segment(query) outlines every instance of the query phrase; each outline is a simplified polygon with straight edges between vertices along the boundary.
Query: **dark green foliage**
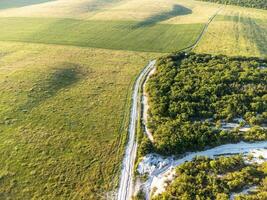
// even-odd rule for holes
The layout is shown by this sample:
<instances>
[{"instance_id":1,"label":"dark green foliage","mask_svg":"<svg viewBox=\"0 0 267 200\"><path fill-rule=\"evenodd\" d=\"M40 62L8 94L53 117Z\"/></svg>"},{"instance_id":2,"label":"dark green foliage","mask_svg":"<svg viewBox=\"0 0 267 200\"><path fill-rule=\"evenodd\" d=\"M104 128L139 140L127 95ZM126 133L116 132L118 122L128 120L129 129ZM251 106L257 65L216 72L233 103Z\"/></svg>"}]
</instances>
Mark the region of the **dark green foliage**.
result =
<instances>
[{"instance_id":1,"label":"dark green foliage","mask_svg":"<svg viewBox=\"0 0 267 200\"><path fill-rule=\"evenodd\" d=\"M166 154L175 153L180 153L190 150L202 149L207 146L212 146L228 142L236 142L242 139L247 141L262 140L267 138L266 130L255 127L249 131L244 133L235 130L229 131L223 131L215 127L223 121L231 121L235 118L242 117L252 126L266 124L267 104L267 79L265 66L267 65L267 61L254 58L247 58L239 57L231 58L224 56L199 55L192 53L188 54L184 53L180 53L162 58L158 61L157 68L157 72L148 80L147 90L150 97L149 99L150 109L149 127L153 132L155 142L154 144L155 148L158 152Z\"/></svg>"},{"instance_id":2,"label":"dark green foliage","mask_svg":"<svg viewBox=\"0 0 267 200\"><path fill-rule=\"evenodd\" d=\"M153 150L153 146L152 142L147 138L149 137L144 137L141 141L139 149L140 153L140 155L145 155L150 153L153 152L154 148Z\"/></svg>"},{"instance_id":3,"label":"dark green foliage","mask_svg":"<svg viewBox=\"0 0 267 200\"><path fill-rule=\"evenodd\" d=\"M216 3L231 5L235 5L247 7L253 8L266 9L267 9L267 1L265 0L199 0L202 1L206 1Z\"/></svg>"},{"instance_id":4,"label":"dark green foliage","mask_svg":"<svg viewBox=\"0 0 267 200\"><path fill-rule=\"evenodd\" d=\"M154 198L155 200L164 199L164 200L168 199L205 200L209 199L224 200L229 199L230 194L233 192L237 192L242 190L246 187L263 183L265 175L263 170L254 165L246 165L241 155L236 156L226 157L219 157L215 159L212 159L204 157L197 157L191 162L187 162L178 167L176 173L176 177L174 181L168 186L166 191L162 194Z\"/></svg>"},{"instance_id":5,"label":"dark green foliage","mask_svg":"<svg viewBox=\"0 0 267 200\"><path fill-rule=\"evenodd\" d=\"M138 194L131 199L136 200L145 200L146 198L145 197L145 193L141 190L137 193Z\"/></svg>"},{"instance_id":6,"label":"dark green foliage","mask_svg":"<svg viewBox=\"0 0 267 200\"><path fill-rule=\"evenodd\" d=\"M240 195L234 200L263 200L267 199L267 176L266 178L267 172L267 162L265 162L260 166L259 170L263 172L265 177L264 178L261 182L259 186L258 187L256 192L252 192L251 194L247 195Z\"/></svg>"}]
</instances>

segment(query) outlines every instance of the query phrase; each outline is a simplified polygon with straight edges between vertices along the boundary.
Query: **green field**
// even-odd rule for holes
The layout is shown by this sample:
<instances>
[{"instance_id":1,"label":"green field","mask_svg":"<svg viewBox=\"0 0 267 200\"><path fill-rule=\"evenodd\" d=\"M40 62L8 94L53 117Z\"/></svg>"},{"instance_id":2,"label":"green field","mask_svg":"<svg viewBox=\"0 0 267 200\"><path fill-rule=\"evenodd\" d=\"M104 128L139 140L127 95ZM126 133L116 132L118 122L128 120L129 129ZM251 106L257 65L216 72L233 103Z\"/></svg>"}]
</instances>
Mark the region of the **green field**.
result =
<instances>
[{"instance_id":1,"label":"green field","mask_svg":"<svg viewBox=\"0 0 267 200\"><path fill-rule=\"evenodd\" d=\"M265 57L267 53L267 11L254 9L227 6L223 9L211 24L208 29L206 33L200 43L195 50L196 52L201 53L224 54L228 55L255 56ZM205 44L209 43L209 45Z\"/></svg>"},{"instance_id":2,"label":"green field","mask_svg":"<svg viewBox=\"0 0 267 200\"><path fill-rule=\"evenodd\" d=\"M152 26L148 25L141 25L140 28L138 22L103 21L89 21L69 19L55 19L33 18L0 18L0 23L2 26L0 37L0 41L17 41L52 44L60 44L102 48L124 50L128 50L154 52L173 52L185 48L191 44L193 40L197 37L203 28L203 24L184 24L178 25L164 24L160 24Z\"/></svg>"},{"instance_id":3,"label":"green field","mask_svg":"<svg viewBox=\"0 0 267 200\"><path fill-rule=\"evenodd\" d=\"M118 180L118 173L124 148L124 144L126 136L131 87L136 76L140 70L155 54L120 51L101 50L84 48L48 45L0 42L0 155L0 199L94 199L94 194L104 195L106 191L113 190Z\"/></svg>"}]
</instances>

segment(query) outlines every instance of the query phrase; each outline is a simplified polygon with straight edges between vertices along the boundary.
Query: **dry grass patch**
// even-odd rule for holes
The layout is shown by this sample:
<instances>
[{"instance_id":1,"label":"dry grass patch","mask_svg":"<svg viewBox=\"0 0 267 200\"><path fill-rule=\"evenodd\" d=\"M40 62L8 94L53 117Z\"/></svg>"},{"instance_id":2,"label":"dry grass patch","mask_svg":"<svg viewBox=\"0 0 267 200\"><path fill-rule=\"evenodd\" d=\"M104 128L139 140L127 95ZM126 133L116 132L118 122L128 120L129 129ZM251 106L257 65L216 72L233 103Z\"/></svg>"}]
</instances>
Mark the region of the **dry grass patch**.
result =
<instances>
[{"instance_id":1,"label":"dry grass patch","mask_svg":"<svg viewBox=\"0 0 267 200\"><path fill-rule=\"evenodd\" d=\"M234 6L227 6L224 10L223 9L210 25L208 29L200 43L195 50L196 52L216 54L234 55L249 56L259 56L263 57L267 55L267 48L266 44L267 40L267 11L260 10L247 8L243 8Z\"/></svg>"}]
</instances>

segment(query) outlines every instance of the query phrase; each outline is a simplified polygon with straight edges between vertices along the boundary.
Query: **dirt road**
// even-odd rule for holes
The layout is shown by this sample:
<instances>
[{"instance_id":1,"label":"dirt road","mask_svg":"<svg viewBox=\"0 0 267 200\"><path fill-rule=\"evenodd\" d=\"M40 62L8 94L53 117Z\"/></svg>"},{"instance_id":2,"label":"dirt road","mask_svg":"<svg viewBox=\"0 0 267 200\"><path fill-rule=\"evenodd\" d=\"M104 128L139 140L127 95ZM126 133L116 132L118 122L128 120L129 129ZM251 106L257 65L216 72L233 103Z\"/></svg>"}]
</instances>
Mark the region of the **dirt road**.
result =
<instances>
[{"instance_id":1,"label":"dirt road","mask_svg":"<svg viewBox=\"0 0 267 200\"><path fill-rule=\"evenodd\" d=\"M135 82L134 87L132 98L132 103L129 128L128 135L128 141L123 161L122 171L121 172L120 183L118 193L118 200L130 200L133 193L133 177L134 173L133 173L136 155L137 149L137 143L135 139L135 132L137 127L138 111L138 106L139 96L139 90L143 79L148 75L150 71L154 69L156 61L154 60L149 62L149 63L140 74ZM214 15L210 17L210 18L203 28L200 34L196 40L193 44L186 48L180 51L190 51L196 47L199 42L206 31L209 25L213 20L222 8L220 8Z\"/></svg>"},{"instance_id":2,"label":"dirt road","mask_svg":"<svg viewBox=\"0 0 267 200\"><path fill-rule=\"evenodd\" d=\"M127 143L126 149L125 156L124 156L122 169L120 183L118 194L118 200L123 200L130 199L132 194L133 174L137 148L137 143L135 139L135 133L137 124L138 114L138 104L140 84L141 84L143 78L146 77L149 72L153 69L156 62L155 60L154 60L149 62L149 63L140 74L135 83L132 97L131 118L129 126L128 145Z\"/></svg>"}]
</instances>

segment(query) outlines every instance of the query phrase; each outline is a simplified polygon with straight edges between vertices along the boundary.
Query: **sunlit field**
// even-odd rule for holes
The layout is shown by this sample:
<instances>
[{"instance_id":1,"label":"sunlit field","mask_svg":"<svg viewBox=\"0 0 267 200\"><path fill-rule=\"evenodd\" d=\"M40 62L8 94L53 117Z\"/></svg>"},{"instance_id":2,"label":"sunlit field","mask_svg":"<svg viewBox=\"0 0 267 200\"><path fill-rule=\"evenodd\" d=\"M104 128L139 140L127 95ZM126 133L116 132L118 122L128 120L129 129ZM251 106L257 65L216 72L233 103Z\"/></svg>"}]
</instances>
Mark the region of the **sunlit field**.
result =
<instances>
[{"instance_id":1,"label":"sunlit field","mask_svg":"<svg viewBox=\"0 0 267 200\"><path fill-rule=\"evenodd\" d=\"M141 21L146 20L154 16L158 16L163 14L168 17L161 22L164 23L178 24L183 23L205 23L208 19L217 9L219 5L191 0L141 0L100 0L102 1L94 0L54 0L56 1L39 0L45 3L30 5L34 1L26 0L29 2L29 6L10 9L0 10L0 17L40 17L63 18L71 18L87 20L99 20L132 21ZM15 1L19 0L12 0Z\"/></svg>"},{"instance_id":2,"label":"sunlit field","mask_svg":"<svg viewBox=\"0 0 267 200\"><path fill-rule=\"evenodd\" d=\"M259 56L263 57L267 55L267 11L265 10L254 9L237 7L235 6L228 6L223 9L215 19L213 23L209 26L208 30L204 36L200 43L196 49L196 52L206 53L223 54L230 55L255 56ZM205 44L209 43L209 45Z\"/></svg>"},{"instance_id":3,"label":"sunlit field","mask_svg":"<svg viewBox=\"0 0 267 200\"><path fill-rule=\"evenodd\" d=\"M150 22L141 22L99 21L88 21L68 19L55 19L33 18L0 18L0 23L3 27L0 34L0 40L5 41L18 41L39 43L52 44L59 44L92 47L111 49L156 52L161 52L163 53L176 51L188 47L197 37L200 33L203 27L203 24L182 24L178 25L164 24L150 24Z\"/></svg>"},{"instance_id":4,"label":"sunlit field","mask_svg":"<svg viewBox=\"0 0 267 200\"><path fill-rule=\"evenodd\" d=\"M104 199L116 190L127 133L132 87L135 79L142 69L150 60L167 53L178 51L191 45L195 42L209 18L217 11L220 5L190 0L103 0L22 0L0 1L0 155L0 199L78 199ZM213 30L222 31L212 28L220 22L235 24L231 16L223 11L208 31L197 51L210 52L212 48L220 49L216 44L227 39L222 38L210 39L208 47L203 45ZM262 27L266 27L264 12L255 11L255 16L248 17L261 19ZM253 48L252 52L259 53L257 45L262 43L248 40ZM225 44L222 48L230 48Z\"/></svg>"},{"instance_id":5,"label":"sunlit field","mask_svg":"<svg viewBox=\"0 0 267 200\"><path fill-rule=\"evenodd\" d=\"M0 160L0 199L28 199L32 198L39 199L83 199L93 198L96 191L104 196L105 192L113 190L118 180L118 172L122 157L126 135L129 106L131 94L131 87L136 76L140 70L154 54L105 50L49 45L14 43L0 42L0 49Z\"/></svg>"},{"instance_id":6,"label":"sunlit field","mask_svg":"<svg viewBox=\"0 0 267 200\"><path fill-rule=\"evenodd\" d=\"M101 5L96 1L62 1L39 2L25 1L22 5L19 1L1 2L0 19L1 28L0 39L0 84L0 151L2 155L0 161L0 199L100 199L112 194L117 186L123 152L126 139L132 86L136 77L149 60L160 55L152 52L166 52L178 50L192 44L196 39L203 26L201 21L191 24L167 24L161 23L177 15L187 14L191 10L184 7L175 7L179 10L165 12L165 7L157 13L153 12L148 18L144 17L138 21L130 20L90 20L89 16L94 12L99 12L125 2L103 1Z\"/></svg>"}]
</instances>

